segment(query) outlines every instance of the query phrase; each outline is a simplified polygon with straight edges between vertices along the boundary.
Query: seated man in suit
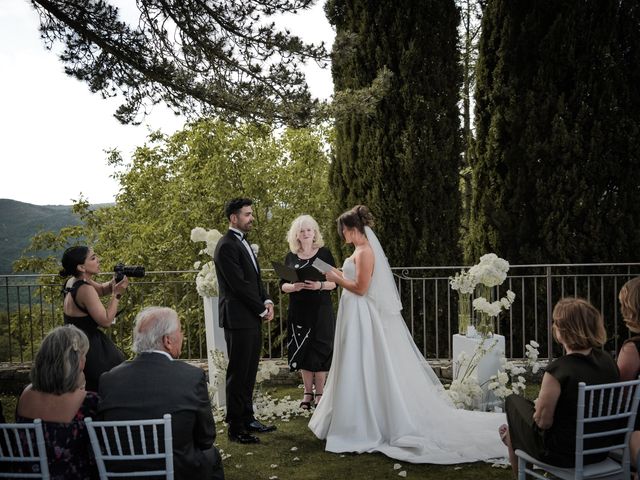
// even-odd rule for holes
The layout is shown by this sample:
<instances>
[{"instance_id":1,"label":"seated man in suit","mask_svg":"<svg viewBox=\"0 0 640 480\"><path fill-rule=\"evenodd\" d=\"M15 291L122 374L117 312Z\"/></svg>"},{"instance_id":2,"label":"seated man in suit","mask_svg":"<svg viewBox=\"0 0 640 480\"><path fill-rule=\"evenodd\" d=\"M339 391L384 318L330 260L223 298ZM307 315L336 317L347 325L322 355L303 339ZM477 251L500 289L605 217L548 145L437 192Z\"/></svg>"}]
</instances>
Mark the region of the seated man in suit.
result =
<instances>
[{"instance_id":1,"label":"seated man in suit","mask_svg":"<svg viewBox=\"0 0 640 480\"><path fill-rule=\"evenodd\" d=\"M140 312L136 317L133 335L133 349L137 354L136 358L126 362L101 375L99 390L99 418L106 421L161 418L166 412L172 415L174 471L176 480L199 479L224 479L220 454L213 445L216 433L204 370L177 360L182 350L183 334L177 313L170 308L158 307L149 307Z\"/></svg>"}]
</instances>

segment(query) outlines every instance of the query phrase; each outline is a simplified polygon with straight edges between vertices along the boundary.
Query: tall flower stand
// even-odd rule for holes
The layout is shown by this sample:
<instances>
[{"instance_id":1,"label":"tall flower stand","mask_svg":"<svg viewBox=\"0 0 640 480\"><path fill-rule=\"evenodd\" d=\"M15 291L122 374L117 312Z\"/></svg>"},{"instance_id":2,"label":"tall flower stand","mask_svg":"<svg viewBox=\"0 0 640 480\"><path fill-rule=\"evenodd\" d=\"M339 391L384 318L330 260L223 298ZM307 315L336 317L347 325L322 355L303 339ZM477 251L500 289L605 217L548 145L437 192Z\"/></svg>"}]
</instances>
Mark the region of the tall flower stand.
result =
<instances>
[{"instance_id":1,"label":"tall flower stand","mask_svg":"<svg viewBox=\"0 0 640 480\"><path fill-rule=\"evenodd\" d=\"M205 324L206 342L209 378L210 385L213 385L216 380L214 373L216 369L213 358L213 352L217 350L221 351L228 360L226 342L224 336L224 330L219 325L219 320L218 297L203 297ZM225 378L217 378L217 391L213 398L218 408L226 405L226 383Z\"/></svg>"},{"instance_id":2,"label":"tall flower stand","mask_svg":"<svg viewBox=\"0 0 640 480\"><path fill-rule=\"evenodd\" d=\"M505 354L505 336L493 334L483 341L481 337L469 337L456 333L453 337L453 372L460 372L460 366L458 360L459 356L464 353L467 360L471 359L478 351L482 341L482 347L486 349L490 347L494 342L498 343L488 352L481 357L475 371L475 375L483 391L483 398L479 406L479 410L491 410L500 403L493 393L488 390L488 381L490 377L497 374L501 367L501 359Z\"/></svg>"}]
</instances>

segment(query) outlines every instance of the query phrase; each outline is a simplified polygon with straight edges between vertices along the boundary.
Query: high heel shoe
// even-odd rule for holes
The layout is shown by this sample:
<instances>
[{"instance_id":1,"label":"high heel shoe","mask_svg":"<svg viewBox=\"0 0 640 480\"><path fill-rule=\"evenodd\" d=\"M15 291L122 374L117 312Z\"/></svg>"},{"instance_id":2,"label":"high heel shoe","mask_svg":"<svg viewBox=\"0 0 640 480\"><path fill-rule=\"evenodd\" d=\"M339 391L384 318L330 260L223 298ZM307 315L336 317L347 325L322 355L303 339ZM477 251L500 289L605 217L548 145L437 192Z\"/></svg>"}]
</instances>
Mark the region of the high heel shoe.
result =
<instances>
[{"instance_id":1,"label":"high heel shoe","mask_svg":"<svg viewBox=\"0 0 640 480\"><path fill-rule=\"evenodd\" d=\"M300 408L304 410L310 410L312 405L311 402L311 401L302 401L300 404ZM312 393L304 392L303 396L303 400L305 396L310 396L312 399L314 395L313 393Z\"/></svg>"},{"instance_id":2,"label":"high heel shoe","mask_svg":"<svg viewBox=\"0 0 640 480\"><path fill-rule=\"evenodd\" d=\"M317 398L322 396L322 393L315 393L314 396L314 405L316 408L319 403L319 400L316 400Z\"/></svg>"}]
</instances>

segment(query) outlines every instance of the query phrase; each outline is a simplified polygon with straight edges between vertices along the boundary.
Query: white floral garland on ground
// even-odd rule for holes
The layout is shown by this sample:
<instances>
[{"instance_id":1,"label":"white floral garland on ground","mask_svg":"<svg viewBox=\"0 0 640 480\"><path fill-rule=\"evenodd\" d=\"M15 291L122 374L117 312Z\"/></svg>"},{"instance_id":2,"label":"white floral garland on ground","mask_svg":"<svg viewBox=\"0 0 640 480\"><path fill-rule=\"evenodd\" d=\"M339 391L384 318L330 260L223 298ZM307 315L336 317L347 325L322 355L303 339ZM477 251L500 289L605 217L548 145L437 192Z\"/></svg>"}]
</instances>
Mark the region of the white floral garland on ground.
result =
<instances>
[{"instance_id":1,"label":"white floral garland on ground","mask_svg":"<svg viewBox=\"0 0 640 480\"><path fill-rule=\"evenodd\" d=\"M273 362L260 362L258 371L256 377L256 388L254 392L254 412L256 417L262 420L271 420L278 419L285 422L296 416L309 417L311 413L307 410L301 409L298 400L294 400L288 395L281 399L274 398L270 395L264 392L262 388L263 383L279 373L279 366ZM217 392L219 382L225 380L228 361L225 357L223 352L215 349L212 353L214 370L209 388L209 395L212 400L214 396ZM216 407L213 401L212 401L214 417L217 422L223 422L226 412L226 407Z\"/></svg>"}]
</instances>

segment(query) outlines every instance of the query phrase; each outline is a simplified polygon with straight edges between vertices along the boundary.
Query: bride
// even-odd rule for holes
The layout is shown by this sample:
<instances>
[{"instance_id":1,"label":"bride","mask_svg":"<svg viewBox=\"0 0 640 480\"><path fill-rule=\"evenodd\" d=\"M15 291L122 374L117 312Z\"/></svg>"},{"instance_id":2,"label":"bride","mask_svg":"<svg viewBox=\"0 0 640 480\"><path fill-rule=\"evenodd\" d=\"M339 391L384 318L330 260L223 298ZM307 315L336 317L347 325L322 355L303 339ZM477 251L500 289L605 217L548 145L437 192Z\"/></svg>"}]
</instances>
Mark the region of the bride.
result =
<instances>
[{"instance_id":1,"label":"bride","mask_svg":"<svg viewBox=\"0 0 640 480\"><path fill-rule=\"evenodd\" d=\"M401 314L402 306L389 264L377 238L371 229L373 218L367 207L359 205L342 214L338 220L339 233L345 242L356 246L353 255L344 261L343 273L335 269L326 274L327 279L343 287L338 313L334 345L334 355L323 396L309 423L310 428L319 439L326 439L326 450L332 452L380 452L395 459L415 463L450 464L507 457L507 449L498 436L498 427L505 422L504 414L458 410L450 402L439 380L414 343Z\"/></svg>"}]
</instances>

